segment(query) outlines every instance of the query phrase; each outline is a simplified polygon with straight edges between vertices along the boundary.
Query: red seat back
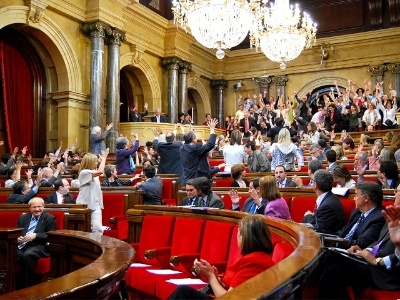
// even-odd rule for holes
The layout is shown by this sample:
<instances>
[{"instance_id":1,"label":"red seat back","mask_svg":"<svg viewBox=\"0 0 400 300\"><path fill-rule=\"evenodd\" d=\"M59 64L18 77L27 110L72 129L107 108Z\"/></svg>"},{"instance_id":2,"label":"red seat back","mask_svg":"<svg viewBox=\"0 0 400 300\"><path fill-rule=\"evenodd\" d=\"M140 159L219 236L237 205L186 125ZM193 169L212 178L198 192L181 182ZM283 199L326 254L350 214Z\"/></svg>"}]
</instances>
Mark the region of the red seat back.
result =
<instances>
[{"instance_id":1,"label":"red seat back","mask_svg":"<svg viewBox=\"0 0 400 300\"><path fill-rule=\"evenodd\" d=\"M9 195L7 194L0 194L0 204L5 203L7 203L7 199Z\"/></svg>"},{"instance_id":2,"label":"red seat back","mask_svg":"<svg viewBox=\"0 0 400 300\"><path fill-rule=\"evenodd\" d=\"M300 197L295 197L292 199L290 212L292 220L295 222L302 222L302 220L306 211L314 211L314 209L316 202L316 196L314 197L304 197L298 196Z\"/></svg>"},{"instance_id":3,"label":"red seat back","mask_svg":"<svg viewBox=\"0 0 400 300\"><path fill-rule=\"evenodd\" d=\"M237 224L233 229L230 243L228 260L227 264L227 268L233 264L240 258L241 254L240 248L239 248L237 240L237 235L239 228L239 227Z\"/></svg>"},{"instance_id":4,"label":"red seat back","mask_svg":"<svg viewBox=\"0 0 400 300\"><path fill-rule=\"evenodd\" d=\"M274 246L273 254L272 255L272 259L274 263L278 263L282 260L286 258L288 256L293 252L295 248L289 243L285 241L278 241Z\"/></svg>"},{"instance_id":5,"label":"red seat back","mask_svg":"<svg viewBox=\"0 0 400 300\"><path fill-rule=\"evenodd\" d=\"M102 211L102 217L103 225L106 226L110 226L111 228L110 218L117 216L121 216L126 214L125 207L125 194L121 193L103 193L103 200L104 208Z\"/></svg>"},{"instance_id":6,"label":"red seat back","mask_svg":"<svg viewBox=\"0 0 400 300\"><path fill-rule=\"evenodd\" d=\"M169 264L164 261L161 261L156 258L148 260L144 259L144 252L148 250L166 247L171 247L172 237L174 231L175 217L167 216L148 215L144 217L143 225L141 232L139 245L138 250L135 256L138 262L153 265L159 267L165 267Z\"/></svg>"},{"instance_id":7,"label":"red seat back","mask_svg":"<svg viewBox=\"0 0 400 300\"><path fill-rule=\"evenodd\" d=\"M176 206L177 205L177 201L175 193L175 184L174 186L175 181L176 180L163 178L162 181L162 190L161 199L168 205Z\"/></svg>"},{"instance_id":8,"label":"red seat back","mask_svg":"<svg viewBox=\"0 0 400 300\"><path fill-rule=\"evenodd\" d=\"M56 222L57 230L59 230L66 229L65 222L65 212L59 211L48 211L48 213L52 215L56 218Z\"/></svg>"},{"instance_id":9,"label":"red seat back","mask_svg":"<svg viewBox=\"0 0 400 300\"><path fill-rule=\"evenodd\" d=\"M217 178L215 181L215 187L231 187L231 185L233 181L233 179L231 178Z\"/></svg>"},{"instance_id":10,"label":"red seat back","mask_svg":"<svg viewBox=\"0 0 400 300\"><path fill-rule=\"evenodd\" d=\"M345 224L347 224L350 218L351 212L354 210L355 206L355 201L351 199L339 197L340 201L344 210L345 218Z\"/></svg>"},{"instance_id":11,"label":"red seat back","mask_svg":"<svg viewBox=\"0 0 400 300\"><path fill-rule=\"evenodd\" d=\"M1 212L0 217L0 227L11 227L15 228L17 226L18 220L22 213L21 211L17 212L13 211L8 212L4 211L5 212Z\"/></svg>"}]
</instances>

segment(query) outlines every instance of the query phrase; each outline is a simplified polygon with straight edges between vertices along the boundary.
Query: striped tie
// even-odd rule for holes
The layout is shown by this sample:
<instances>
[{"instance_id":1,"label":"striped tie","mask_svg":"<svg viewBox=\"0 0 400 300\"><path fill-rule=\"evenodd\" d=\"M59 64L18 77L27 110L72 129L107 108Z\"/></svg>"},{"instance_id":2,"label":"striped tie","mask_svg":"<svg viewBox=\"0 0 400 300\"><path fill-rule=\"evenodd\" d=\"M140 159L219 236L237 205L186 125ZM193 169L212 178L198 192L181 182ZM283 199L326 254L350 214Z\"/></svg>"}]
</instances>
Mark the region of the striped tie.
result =
<instances>
[{"instance_id":1,"label":"striped tie","mask_svg":"<svg viewBox=\"0 0 400 300\"><path fill-rule=\"evenodd\" d=\"M38 219L40 218L33 216L32 215L32 219L31 220L27 231L26 234L27 235L31 233L35 230L38 223ZM18 245L18 249L22 249L26 244L28 242L24 242L24 243Z\"/></svg>"}]
</instances>

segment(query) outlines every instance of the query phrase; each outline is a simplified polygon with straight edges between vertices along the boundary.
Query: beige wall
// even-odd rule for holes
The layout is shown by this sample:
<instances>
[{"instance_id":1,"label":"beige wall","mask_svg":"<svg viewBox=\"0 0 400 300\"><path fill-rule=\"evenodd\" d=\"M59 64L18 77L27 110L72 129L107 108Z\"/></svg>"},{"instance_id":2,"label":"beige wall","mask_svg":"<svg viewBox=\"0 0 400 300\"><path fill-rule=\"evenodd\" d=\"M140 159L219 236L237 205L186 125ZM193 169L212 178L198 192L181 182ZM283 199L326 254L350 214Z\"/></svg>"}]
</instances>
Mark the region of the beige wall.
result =
<instances>
[{"instance_id":1,"label":"beige wall","mask_svg":"<svg viewBox=\"0 0 400 300\"><path fill-rule=\"evenodd\" d=\"M275 76L286 75L288 79L286 90L288 96L295 90L302 94L309 89L332 83L334 79L344 83L349 77L358 85L362 85L365 78L370 78L368 67L372 65L380 65L400 62L400 36L397 28L346 36L336 37L317 41L318 45L302 53L299 58L289 63L286 70L280 70L278 63L271 62L261 53L256 53L254 49L227 51L225 59L220 61L215 58L215 51L203 48L191 36L158 15L134 1L122 0L36 0L24 1L0 0L0 28L17 23L26 25L18 27L30 38L40 54L45 66L48 85L47 103L48 111L48 149L55 148L61 140L65 145L71 144L78 138L78 145L87 149L88 143L90 76L90 37L82 33L81 26L84 22L100 20L126 32L126 41L120 45L120 68L128 67L128 73L134 83L134 93L141 105L145 102L149 102L149 112L160 106L164 112L168 112L167 94L168 88L166 70L161 67L162 57L176 56L191 63L192 69L188 80L197 108L197 120L202 122L205 113L211 112L212 93L209 82L214 79L228 79L228 87L225 92L225 115L234 114L237 108L236 103L237 94L231 86L239 80L244 80L244 94L258 92L259 88L253 78L265 75ZM328 46L329 59L320 65L321 53L319 45L328 42L334 47L332 52ZM105 44L103 78L103 98L105 98L107 69L107 48ZM384 77L385 82L393 81L392 76L387 70ZM274 95L274 86L270 85L270 93Z\"/></svg>"}]
</instances>

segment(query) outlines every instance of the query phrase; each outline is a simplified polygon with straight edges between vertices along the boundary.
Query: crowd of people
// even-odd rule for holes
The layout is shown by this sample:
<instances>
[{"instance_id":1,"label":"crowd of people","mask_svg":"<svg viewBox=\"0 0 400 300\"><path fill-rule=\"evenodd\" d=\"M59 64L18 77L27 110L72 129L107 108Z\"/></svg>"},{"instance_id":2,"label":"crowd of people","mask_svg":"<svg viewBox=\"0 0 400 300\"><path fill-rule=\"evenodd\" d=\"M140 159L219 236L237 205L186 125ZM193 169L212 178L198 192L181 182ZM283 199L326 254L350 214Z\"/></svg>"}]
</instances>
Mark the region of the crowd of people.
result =
<instances>
[{"instance_id":1,"label":"crowd of people","mask_svg":"<svg viewBox=\"0 0 400 300\"><path fill-rule=\"evenodd\" d=\"M383 273L393 276L398 273L398 260L387 260L387 256L398 257L398 238L393 237L388 252L382 252L385 256L374 255L375 261L363 249L379 241L386 224L394 228L400 212L392 207L382 215L382 189L396 189L399 185L398 169L400 165L400 134L391 132L386 137L389 147L385 147L382 138L371 141L367 135L362 135L357 149L351 133L363 126L366 130L387 129L396 127L395 113L399 104L396 93L390 86L388 96L383 93L383 82L378 82L373 91L370 82L366 82L365 89L355 89L350 79L348 88L341 90L337 87L328 94L314 96L311 90L300 99L295 91L292 99L282 99L279 89L276 101L273 97L267 98L267 92L238 100L239 108L234 117L228 116L225 123L226 135L217 136L214 131L219 122L207 114L202 125L209 126L210 136L206 141L199 142L192 128L179 139L177 131L161 134L159 129L154 129L154 140L146 143L141 149L137 134L132 133L130 138L120 136L116 141L116 149L107 149L104 142L114 124L108 124L104 131L97 125L91 130L88 154L73 145L62 151L62 145L54 152L47 152L39 165L34 165L26 147L21 149L15 148L12 154L4 154L0 166L0 174L7 175L6 187L13 187L13 192L8 198L7 202L30 204L32 215L47 217L42 211L44 203L78 203L87 204L91 211L92 232L103 233L101 211L104 207L101 186L130 186L144 192L144 204L161 205L162 179L156 174L179 174L178 184L185 188L187 197L182 200L182 205L247 211L255 219L241 225L239 242L243 253L245 240L254 239L242 230L242 226L255 226L260 215L291 220L289 208L280 188L291 187L312 188L317 197L315 210L306 212L302 221L319 232L339 235L344 240L336 245L364 258L369 265L381 264ZM41 237L30 233L30 223L37 223L37 218L19 220L24 230L18 241L21 261L27 261L23 253L32 258L30 246L39 247L42 255L46 255L39 242ZM231 207L226 207L222 199L212 190L211 177L218 172L232 176ZM356 188L356 208L346 226L343 208L337 196L331 191L335 184L338 188ZM199 271L221 295L238 283L216 281L207 261L196 261L195 265ZM321 272L321 286L325 287L340 270L340 259L329 253L336 263ZM266 231L264 244L258 250L244 251L243 259L251 258L254 251L261 251L268 256L271 252L268 245L269 235ZM142 113L135 107L129 115L130 122L140 122L148 113L147 102ZM347 160L348 155L354 155L354 167L358 177L355 181L346 166L337 162ZM39 187L53 187L55 191L44 200L35 197ZM305 184L300 176L287 176L293 171L303 170L306 162L309 182ZM377 171L377 183L364 183L366 170ZM272 172L270 176L264 176L248 181L246 177L246 171L253 173ZM241 208L239 194L236 188L248 188L248 197ZM167 122L158 107L150 121L158 123ZM193 124L190 115L180 114L177 125ZM375 277L370 274L369 282L385 288L400 288L400 284L382 285L375 282ZM354 282L347 278L335 287L336 294L343 296L340 284ZM176 299L194 291L183 288L176 292ZM79 187L77 200L69 192L69 185ZM114 164L106 164L110 151L116 152ZM221 164L210 167L209 158L221 158ZM141 176L135 172L138 165L143 165L144 181L140 181ZM49 216L49 225L42 230L54 230L53 222ZM131 175L131 179L121 180L117 175ZM71 183L63 177L63 173L73 176ZM341 142L335 145L335 136L340 133ZM327 297L325 288L320 291L321 297ZM32 271L32 264L30 260L27 274ZM24 181L22 171L26 169ZM361 283L355 283L357 289Z\"/></svg>"}]
</instances>

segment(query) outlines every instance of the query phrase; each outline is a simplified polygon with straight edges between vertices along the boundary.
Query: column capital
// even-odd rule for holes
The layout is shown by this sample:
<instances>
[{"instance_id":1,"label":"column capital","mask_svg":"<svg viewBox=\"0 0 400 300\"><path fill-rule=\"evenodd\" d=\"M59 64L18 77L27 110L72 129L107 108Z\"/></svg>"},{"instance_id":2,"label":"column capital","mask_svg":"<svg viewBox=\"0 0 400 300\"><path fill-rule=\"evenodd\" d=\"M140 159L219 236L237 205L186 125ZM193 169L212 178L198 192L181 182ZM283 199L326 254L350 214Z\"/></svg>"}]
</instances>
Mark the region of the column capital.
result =
<instances>
[{"instance_id":1,"label":"column capital","mask_svg":"<svg viewBox=\"0 0 400 300\"><path fill-rule=\"evenodd\" d=\"M383 74L387 69L388 68L384 65L381 65L377 66L370 66L368 69L369 74L373 76L383 76Z\"/></svg>"},{"instance_id":2,"label":"column capital","mask_svg":"<svg viewBox=\"0 0 400 300\"><path fill-rule=\"evenodd\" d=\"M390 70L392 73L393 74L400 74L400 63L394 63L396 64L392 64L387 67L389 71Z\"/></svg>"},{"instance_id":3,"label":"column capital","mask_svg":"<svg viewBox=\"0 0 400 300\"><path fill-rule=\"evenodd\" d=\"M85 23L82 25L82 29L85 33L90 35L92 37L102 38L104 39L106 34L111 36L112 32L112 31L111 27L107 24L103 22L99 21L95 21L93 22Z\"/></svg>"},{"instance_id":4,"label":"column capital","mask_svg":"<svg viewBox=\"0 0 400 300\"><path fill-rule=\"evenodd\" d=\"M211 83L211 87L214 89L226 89L228 85L228 81L223 79L219 79L217 80L212 80Z\"/></svg>"},{"instance_id":5,"label":"column capital","mask_svg":"<svg viewBox=\"0 0 400 300\"><path fill-rule=\"evenodd\" d=\"M273 80L269 77L257 77L252 79L257 83L259 87L268 87L272 81Z\"/></svg>"},{"instance_id":6,"label":"column capital","mask_svg":"<svg viewBox=\"0 0 400 300\"><path fill-rule=\"evenodd\" d=\"M29 10L28 17L28 22L36 23L40 23L43 17L45 11L48 5L47 0L25 0L24 2L27 7L28 5Z\"/></svg>"},{"instance_id":7,"label":"column capital","mask_svg":"<svg viewBox=\"0 0 400 300\"><path fill-rule=\"evenodd\" d=\"M113 28L110 34L107 34L106 39L106 44L116 44L120 46L122 42L126 40L125 32L115 28Z\"/></svg>"},{"instance_id":8,"label":"column capital","mask_svg":"<svg viewBox=\"0 0 400 300\"><path fill-rule=\"evenodd\" d=\"M182 61L180 58L176 57L167 57L162 60L162 65L168 70L174 69L177 70L179 69L179 66Z\"/></svg>"},{"instance_id":9,"label":"column capital","mask_svg":"<svg viewBox=\"0 0 400 300\"><path fill-rule=\"evenodd\" d=\"M282 75L284 76L276 76L272 77L272 82L276 85L285 86L287 81L288 81L288 79L286 75Z\"/></svg>"},{"instance_id":10,"label":"column capital","mask_svg":"<svg viewBox=\"0 0 400 300\"><path fill-rule=\"evenodd\" d=\"M187 61L181 61L179 64L179 72L182 73L188 74L191 71L192 67L191 63L190 63Z\"/></svg>"}]
</instances>

